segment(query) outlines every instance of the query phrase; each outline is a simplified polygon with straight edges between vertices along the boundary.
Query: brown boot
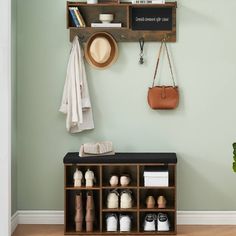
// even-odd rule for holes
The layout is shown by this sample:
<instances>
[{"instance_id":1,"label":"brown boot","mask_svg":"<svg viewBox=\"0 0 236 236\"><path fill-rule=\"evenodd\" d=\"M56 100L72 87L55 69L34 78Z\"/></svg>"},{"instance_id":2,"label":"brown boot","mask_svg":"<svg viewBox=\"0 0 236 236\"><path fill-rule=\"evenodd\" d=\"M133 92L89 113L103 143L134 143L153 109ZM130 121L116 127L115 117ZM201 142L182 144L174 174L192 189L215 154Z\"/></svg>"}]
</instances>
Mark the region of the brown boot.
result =
<instances>
[{"instance_id":1,"label":"brown boot","mask_svg":"<svg viewBox=\"0 0 236 236\"><path fill-rule=\"evenodd\" d=\"M82 193L80 193L76 195L75 202L75 208L76 212L75 215L75 219L74 217L75 221L76 231L80 232L82 231L83 215L82 199Z\"/></svg>"},{"instance_id":2,"label":"brown boot","mask_svg":"<svg viewBox=\"0 0 236 236\"><path fill-rule=\"evenodd\" d=\"M86 215L85 219L86 223L86 231L89 232L93 231L93 226L95 218L95 214L94 203L93 196L92 192L87 192L87 196L86 211Z\"/></svg>"}]
</instances>

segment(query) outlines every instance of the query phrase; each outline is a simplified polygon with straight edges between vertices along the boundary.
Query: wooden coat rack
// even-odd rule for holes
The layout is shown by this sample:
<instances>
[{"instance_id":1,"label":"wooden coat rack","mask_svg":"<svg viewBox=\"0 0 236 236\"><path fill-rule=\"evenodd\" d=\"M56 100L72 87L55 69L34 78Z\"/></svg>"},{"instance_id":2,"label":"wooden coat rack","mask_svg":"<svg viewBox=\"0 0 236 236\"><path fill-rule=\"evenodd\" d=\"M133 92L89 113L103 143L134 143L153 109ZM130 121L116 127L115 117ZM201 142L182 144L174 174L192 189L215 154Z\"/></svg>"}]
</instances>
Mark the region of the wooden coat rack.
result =
<instances>
[{"instance_id":1,"label":"wooden coat rack","mask_svg":"<svg viewBox=\"0 0 236 236\"><path fill-rule=\"evenodd\" d=\"M121 3L105 3L91 4L71 2L67 2L67 27L70 31L70 42L77 34L82 42L86 42L91 35L96 32L104 31L113 35L117 42L136 42L143 37L146 42L151 41L161 41L165 38L167 42L176 42L176 14L177 2L168 2L164 4L143 4ZM114 23L123 23L121 28L92 28L90 23L99 22L99 13L110 13L114 14ZM77 7L85 22L86 27L74 27L69 12L69 7Z\"/></svg>"}]
</instances>

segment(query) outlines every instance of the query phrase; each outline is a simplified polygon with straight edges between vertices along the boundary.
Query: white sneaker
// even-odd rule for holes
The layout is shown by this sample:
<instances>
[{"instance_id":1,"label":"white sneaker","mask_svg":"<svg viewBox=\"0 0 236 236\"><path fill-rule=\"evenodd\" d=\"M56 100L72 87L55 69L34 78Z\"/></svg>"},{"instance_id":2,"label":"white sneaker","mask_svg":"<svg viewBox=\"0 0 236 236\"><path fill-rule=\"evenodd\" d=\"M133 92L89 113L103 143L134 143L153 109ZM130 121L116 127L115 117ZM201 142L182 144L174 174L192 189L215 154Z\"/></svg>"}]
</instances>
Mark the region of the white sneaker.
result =
<instances>
[{"instance_id":1,"label":"white sneaker","mask_svg":"<svg viewBox=\"0 0 236 236\"><path fill-rule=\"evenodd\" d=\"M110 191L107 197L107 208L111 209L114 208L118 208L119 206L119 193L115 190L111 190L113 191Z\"/></svg>"},{"instance_id":2,"label":"white sneaker","mask_svg":"<svg viewBox=\"0 0 236 236\"><path fill-rule=\"evenodd\" d=\"M132 208L132 202L133 204L132 197L132 192L129 190L124 190L121 192L120 203L120 208L126 208L124 209L131 208Z\"/></svg>"},{"instance_id":3,"label":"white sneaker","mask_svg":"<svg viewBox=\"0 0 236 236\"><path fill-rule=\"evenodd\" d=\"M144 221L144 231L155 231L156 229L156 215L151 213L147 214L146 215Z\"/></svg>"},{"instance_id":4,"label":"white sneaker","mask_svg":"<svg viewBox=\"0 0 236 236\"><path fill-rule=\"evenodd\" d=\"M128 215L120 215L119 221L120 225L120 232L126 232L131 231L131 217Z\"/></svg>"},{"instance_id":5,"label":"white sneaker","mask_svg":"<svg viewBox=\"0 0 236 236\"><path fill-rule=\"evenodd\" d=\"M170 229L169 221L167 215L168 214L160 213L159 212L157 219L157 231L169 231Z\"/></svg>"},{"instance_id":6,"label":"white sneaker","mask_svg":"<svg viewBox=\"0 0 236 236\"><path fill-rule=\"evenodd\" d=\"M108 214L106 217L106 230L109 232L116 232L118 229L118 218L116 214Z\"/></svg>"},{"instance_id":7,"label":"white sneaker","mask_svg":"<svg viewBox=\"0 0 236 236\"><path fill-rule=\"evenodd\" d=\"M95 181L95 177L94 172L89 169L87 169L87 171L85 173L86 187L93 187L94 181Z\"/></svg>"}]
</instances>

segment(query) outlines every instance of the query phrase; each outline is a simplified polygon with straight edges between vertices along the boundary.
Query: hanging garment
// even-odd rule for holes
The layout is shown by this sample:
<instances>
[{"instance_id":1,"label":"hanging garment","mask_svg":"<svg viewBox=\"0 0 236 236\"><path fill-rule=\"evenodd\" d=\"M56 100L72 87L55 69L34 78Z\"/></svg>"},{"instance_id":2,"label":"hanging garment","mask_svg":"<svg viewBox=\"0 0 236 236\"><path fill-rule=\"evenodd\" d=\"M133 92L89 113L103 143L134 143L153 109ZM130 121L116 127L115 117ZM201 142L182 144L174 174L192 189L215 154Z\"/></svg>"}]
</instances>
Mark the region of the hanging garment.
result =
<instances>
[{"instance_id":1,"label":"hanging garment","mask_svg":"<svg viewBox=\"0 0 236 236\"><path fill-rule=\"evenodd\" d=\"M93 129L94 125L91 105L87 83L86 73L85 69L84 60L84 54L82 49L79 43L78 36L75 37L72 43L72 48L70 54L67 70L66 80L65 82L62 100L61 105L59 111L67 115L66 120L66 128L68 132L72 133L76 133L85 130Z\"/></svg>"}]
</instances>

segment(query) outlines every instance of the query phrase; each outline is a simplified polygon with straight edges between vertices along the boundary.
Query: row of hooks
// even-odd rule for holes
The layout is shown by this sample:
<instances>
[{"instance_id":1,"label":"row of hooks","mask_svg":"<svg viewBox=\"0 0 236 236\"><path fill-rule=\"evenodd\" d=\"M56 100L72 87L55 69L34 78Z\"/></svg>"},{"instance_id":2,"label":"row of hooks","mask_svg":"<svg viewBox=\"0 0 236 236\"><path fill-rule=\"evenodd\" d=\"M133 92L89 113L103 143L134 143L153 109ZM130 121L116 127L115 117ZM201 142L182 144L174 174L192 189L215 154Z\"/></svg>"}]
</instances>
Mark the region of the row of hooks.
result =
<instances>
[{"instance_id":1,"label":"row of hooks","mask_svg":"<svg viewBox=\"0 0 236 236\"><path fill-rule=\"evenodd\" d=\"M83 34L82 36L78 35L78 37L80 42L84 42L85 37ZM170 37L171 36L165 35L162 40L163 41L167 41ZM146 38L142 37L139 39L139 43L140 41L141 43L145 41L145 39ZM122 39L126 39L126 36L121 34L120 37Z\"/></svg>"}]
</instances>

